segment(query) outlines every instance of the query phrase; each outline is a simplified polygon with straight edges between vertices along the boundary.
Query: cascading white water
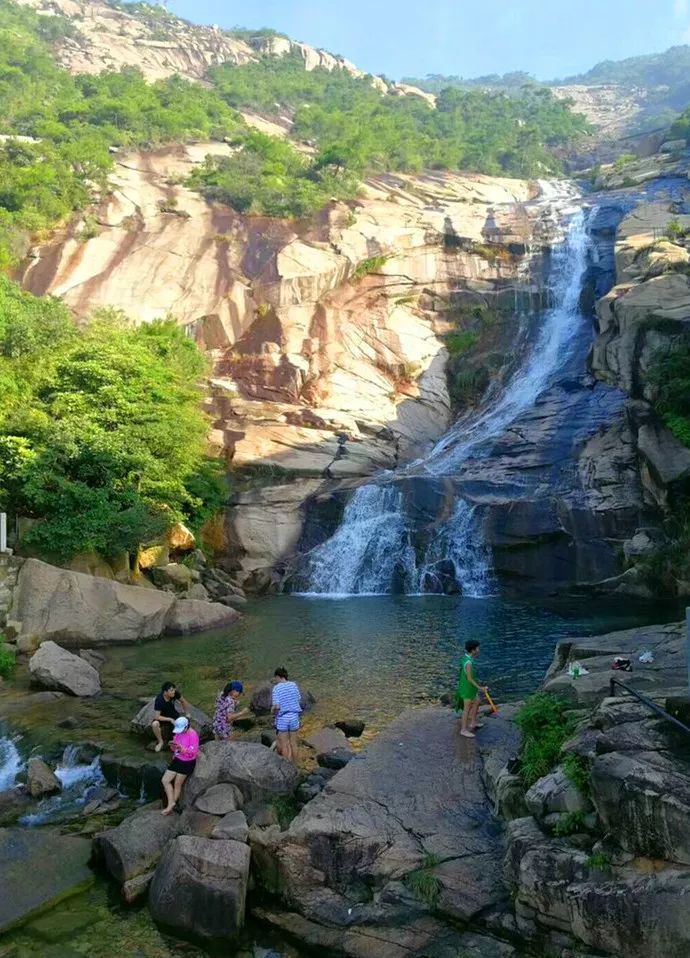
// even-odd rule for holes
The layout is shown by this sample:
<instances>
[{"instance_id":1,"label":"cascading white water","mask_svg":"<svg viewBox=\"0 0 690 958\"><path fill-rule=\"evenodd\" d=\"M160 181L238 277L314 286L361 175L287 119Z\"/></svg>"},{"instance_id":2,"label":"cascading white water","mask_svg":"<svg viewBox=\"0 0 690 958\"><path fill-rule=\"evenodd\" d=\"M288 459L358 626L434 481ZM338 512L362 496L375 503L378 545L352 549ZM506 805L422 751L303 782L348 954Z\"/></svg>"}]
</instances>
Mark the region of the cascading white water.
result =
<instances>
[{"instance_id":1,"label":"cascading white water","mask_svg":"<svg viewBox=\"0 0 690 958\"><path fill-rule=\"evenodd\" d=\"M341 525L331 538L314 549L307 557L308 592L335 595L388 593L395 582L405 592L438 591L438 562L451 562L463 594L477 597L491 593L491 559L473 508L462 499L458 500L452 517L431 542L422 562L417 563L401 491L390 482L391 474L358 488L345 509ZM589 247L585 215L581 207L564 209L564 200L572 202L573 194L560 195L560 205L555 195L545 197L555 202L548 214L563 225L563 241L553 247L551 307L542 314L540 329L524 363L516 370L503 390L487 400L479 413L465 416L450 429L425 459L416 462L397 475L457 476L467 461L486 457L505 430L536 403L540 395L551 386L567 367L582 332L583 319L578 307Z\"/></svg>"},{"instance_id":2,"label":"cascading white water","mask_svg":"<svg viewBox=\"0 0 690 958\"><path fill-rule=\"evenodd\" d=\"M444 591L439 586L438 563L450 562L453 566L455 580L459 585L463 595L476 598L490 595L494 586L491 567L491 554L483 538L472 506L463 499L458 499L451 519L443 525L438 536L434 538L427 548L423 563L417 574L417 593Z\"/></svg>"},{"instance_id":3,"label":"cascading white water","mask_svg":"<svg viewBox=\"0 0 690 958\"><path fill-rule=\"evenodd\" d=\"M570 218L564 242L554 248L552 274L556 279L551 294L554 305L546 311L535 343L524 365L516 371L504 390L477 415L462 418L441 439L423 463L425 470L435 475L451 473L483 448L488 451L493 443L518 416L532 407L540 396L552 383L557 373L567 365L573 345L578 338L580 321L579 300L583 278L587 265L589 242L583 209L576 209Z\"/></svg>"},{"instance_id":4,"label":"cascading white water","mask_svg":"<svg viewBox=\"0 0 690 958\"><path fill-rule=\"evenodd\" d=\"M24 816L19 821L23 826L39 826L51 821L58 821L87 802L94 786L102 784L104 780L98 755L88 764L79 761L80 747L72 745L65 748L60 762L55 769L55 774L62 786L61 793L45 798L39 803L38 810Z\"/></svg>"},{"instance_id":5,"label":"cascading white water","mask_svg":"<svg viewBox=\"0 0 690 958\"><path fill-rule=\"evenodd\" d=\"M393 486L370 484L358 488L345 509L342 521L333 537L314 549L309 556L309 592L337 595L358 594L379 594L388 592L397 566L414 566L414 556L407 540L406 525L400 490Z\"/></svg>"},{"instance_id":6,"label":"cascading white water","mask_svg":"<svg viewBox=\"0 0 690 958\"><path fill-rule=\"evenodd\" d=\"M16 740L8 736L0 737L0 792L11 788L15 785L18 774L22 771L24 764L16 745Z\"/></svg>"}]
</instances>

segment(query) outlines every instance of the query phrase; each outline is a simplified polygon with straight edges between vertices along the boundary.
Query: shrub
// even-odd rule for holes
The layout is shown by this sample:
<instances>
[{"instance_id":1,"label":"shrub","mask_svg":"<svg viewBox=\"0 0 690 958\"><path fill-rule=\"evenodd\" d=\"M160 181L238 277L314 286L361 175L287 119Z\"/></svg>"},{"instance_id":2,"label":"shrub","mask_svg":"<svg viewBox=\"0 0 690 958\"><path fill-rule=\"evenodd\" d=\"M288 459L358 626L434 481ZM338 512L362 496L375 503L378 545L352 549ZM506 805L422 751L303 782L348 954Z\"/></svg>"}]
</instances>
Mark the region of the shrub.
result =
<instances>
[{"instance_id":1,"label":"shrub","mask_svg":"<svg viewBox=\"0 0 690 958\"><path fill-rule=\"evenodd\" d=\"M665 232L669 239L675 241L682 237L684 233L684 231L679 221L674 218L667 225Z\"/></svg>"},{"instance_id":2,"label":"shrub","mask_svg":"<svg viewBox=\"0 0 690 958\"><path fill-rule=\"evenodd\" d=\"M583 830L584 824L584 813L579 811L567 813L561 820L559 820L553 829L553 835L557 837L567 837Z\"/></svg>"},{"instance_id":3,"label":"shrub","mask_svg":"<svg viewBox=\"0 0 690 958\"><path fill-rule=\"evenodd\" d=\"M365 276L378 271L383 267L389 258L388 256L380 255L381 256L371 257L362 261L355 269L352 274L352 279L356 281L361 279Z\"/></svg>"},{"instance_id":4,"label":"shrub","mask_svg":"<svg viewBox=\"0 0 690 958\"><path fill-rule=\"evenodd\" d=\"M446 334L445 339L445 344L449 354L452 357L459 357L463 355L473 348L477 343L479 339L479 334L472 331L459 331Z\"/></svg>"},{"instance_id":5,"label":"shrub","mask_svg":"<svg viewBox=\"0 0 690 958\"><path fill-rule=\"evenodd\" d=\"M620 172L624 167L638 159L637 155L632 153L623 153L614 162L613 166L616 171Z\"/></svg>"},{"instance_id":6,"label":"shrub","mask_svg":"<svg viewBox=\"0 0 690 958\"><path fill-rule=\"evenodd\" d=\"M520 772L524 785L528 787L552 770L559 760L563 743L572 733L574 726L572 718L568 713L568 703L554 696L541 692L529 697L516 716L515 721L523 734L523 743Z\"/></svg>"},{"instance_id":7,"label":"shrub","mask_svg":"<svg viewBox=\"0 0 690 958\"><path fill-rule=\"evenodd\" d=\"M429 906L434 907L439 897L442 887L440 881L433 871L435 867L439 865L441 861L437 856L429 854L423 859L421 867L408 874L406 878L406 884L415 897Z\"/></svg>"}]
</instances>

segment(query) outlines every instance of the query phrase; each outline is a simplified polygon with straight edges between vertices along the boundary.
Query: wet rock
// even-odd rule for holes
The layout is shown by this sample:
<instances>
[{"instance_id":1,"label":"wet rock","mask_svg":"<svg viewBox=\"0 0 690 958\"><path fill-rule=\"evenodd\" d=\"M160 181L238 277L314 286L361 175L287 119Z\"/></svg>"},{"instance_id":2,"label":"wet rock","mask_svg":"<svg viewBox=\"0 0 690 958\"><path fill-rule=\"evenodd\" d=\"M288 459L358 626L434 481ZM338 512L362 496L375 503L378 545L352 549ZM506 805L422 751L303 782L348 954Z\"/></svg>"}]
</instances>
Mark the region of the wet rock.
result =
<instances>
[{"instance_id":1,"label":"wet rock","mask_svg":"<svg viewBox=\"0 0 690 958\"><path fill-rule=\"evenodd\" d=\"M57 727L67 729L74 729L79 727L79 721L76 717L72 716L67 716L67 717L57 722Z\"/></svg>"},{"instance_id":2,"label":"wet rock","mask_svg":"<svg viewBox=\"0 0 690 958\"><path fill-rule=\"evenodd\" d=\"M127 881L121 886L121 895L126 904L133 904L145 897L147 893L154 875L154 869Z\"/></svg>"},{"instance_id":3,"label":"wet rock","mask_svg":"<svg viewBox=\"0 0 690 958\"><path fill-rule=\"evenodd\" d=\"M363 734L365 727L364 721L356 719L349 719L340 721L334 723L334 727L340 730L349 738L358 738Z\"/></svg>"},{"instance_id":4,"label":"wet rock","mask_svg":"<svg viewBox=\"0 0 690 958\"><path fill-rule=\"evenodd\" d=\"M236 938L243 926L250 857L249 847L241 842L181 836L170 843L156 871L149 891L149 908L155 921L167 928L211 940Z\"/></svg>"},{"instance_id":5,"label":"wet rock","mask_svg":"<svg viewBox=\"0 0 690 958\"><path fill-rule=\"evenodd\" d=\"M102 755L100 761L101 770L108 785L126 793L132 797L140 798L142 791L147 798L154 800L161 797L161 778L169 763L168 759L162 757L157 760L142 760L122 758L114 755Z\"/></svg>"},{"instance_id":6,"label":"wet rock","mask_svg":"<svg viewBox=\"0 0 690 958\"><path fill-rule=\"evenodd\" d=\"M29 760L27 768L27 785L30 795L34 798L38 798L58 792L62 790L62 784L49 767L42 759L35 757Z\"/></svg>"},{"instance_id":7,"label":"wet rock","mask_svg":"<svg viewBox=\"0 0 690 958\"><path fill-rule=\"evenodd\" d=\"M141 809L127 818L115 828L99 833L94 840L94 848L103 859L109 874L118 882L122 884L149 871L157 864L166 845L179 833L180 819L178 815L163 816L159 806Z\"/></svg>"},{"instance_id":8,"label":"wet rock","mask_svg":"<svg viewBox=\"0 0 690 958\"><path fill-rule=\"evenodd\" d=\"M345 767L355 756L353 752L349 749L343 748L336 748L326 752L320 752L317 756L317 762L321 767L333 770L339 770Z\"/></svg>"},{"instance_id":9,"label":"wet rock","mask_svg":"<svg viewBox=\"0 0 690 958\"><path fill-rule=\"evenodd\" d=\"M9 825L15 823L26 811L26 807L31 803L31 797L28 790L25 785L19 785L8 789L0 791L0 827Z\"/></svg>"},{"instance_id":10,"label":"wet rock","mask_svg":"<svg viewBox=\"0 0 690 958\"><path fill-rule=\"evenodd\" d=\"M225 783L220 783L209 788L196 799L195 807L204 812L215 815L224 816L241 808L243 803L242 793L236 785Z\"/></svg>"},{"instance_id":11,"label":"wet rock","mask_svg":"<svg viewBox=\"0 0 690 958\"><path fill-rule=\"evenodd\" d=\"M29 916L87 888L94 882L94 876L88 865L91 852L90 842L79 837L60 835L50 829L0 828L0 887L11 892L0 895L0 934Z\"/></svg>"},{"instance_id":12,"label":"wet rock","mask_svg":"<svg viewBox=\"0 0 690 958\"><path fill-rule=\"evenodd\" d=\"M47 688L66 692L74 696L90 697L99 693L101 688L98 672L84 660L62 648L53 641L45 641L30 659L29 670L33 681Z\"/></svg>"},{"instance_id":13,"label":"wet rock","mask_svg":"<svg viewBox=\"0 0 690 958\"><path fill-rule=\"evenodd\" d=\"M227 813L215 827L210 838L222 840L232 840L242 842L246 842L248 838L249 828L245 814L239 810Z\"/></svg>"}]
</instances>

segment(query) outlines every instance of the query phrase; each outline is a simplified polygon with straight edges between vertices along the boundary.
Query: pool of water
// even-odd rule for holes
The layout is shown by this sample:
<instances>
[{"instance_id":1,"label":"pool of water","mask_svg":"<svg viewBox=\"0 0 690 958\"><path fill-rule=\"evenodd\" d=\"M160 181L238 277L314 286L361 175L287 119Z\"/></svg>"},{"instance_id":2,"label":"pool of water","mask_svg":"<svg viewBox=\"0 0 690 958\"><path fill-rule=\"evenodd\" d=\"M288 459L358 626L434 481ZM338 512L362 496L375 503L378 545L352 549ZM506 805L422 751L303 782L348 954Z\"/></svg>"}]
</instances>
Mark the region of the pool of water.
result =
<instances>
[{"instance_id":1,"label":"pool of water","mask_svg":"<svg viewBox=\"0 0 690 958\"><path fill-rule=\"evenodd\" d=\"M526 695L538 687L551 660L556 643L563 639L681 618L681 611L674 606L578 599L536 603L495 598L471 599L431 596L358 597L339 600L285 595L251 602L239 624L225 631L107 650L107 662L102 672L103 693L93 700L59 699L24 711L12 709L11 722L35 744L58 749L71 742L91 740L124 753L141 754L141 743L127 731L142 698L153 694L165 679L176 681L191 702L210 712L219 689L231 678L243 679L248 694L254 685L272 675L276 666L285 665L293 678L317 697L317 706L304 720L307 729L351 716L367 722L366 738L376 733L404 709L436 703L440 695L453 689L460 654L466 639L479 639L482 644L476 671L498 702ZM3 693L6 713L12 697L27 690L28 674L20 669L14 692ZM60 728L57 722L69 715L78 721L76 728Z\"/></svg>"}]
</instances>

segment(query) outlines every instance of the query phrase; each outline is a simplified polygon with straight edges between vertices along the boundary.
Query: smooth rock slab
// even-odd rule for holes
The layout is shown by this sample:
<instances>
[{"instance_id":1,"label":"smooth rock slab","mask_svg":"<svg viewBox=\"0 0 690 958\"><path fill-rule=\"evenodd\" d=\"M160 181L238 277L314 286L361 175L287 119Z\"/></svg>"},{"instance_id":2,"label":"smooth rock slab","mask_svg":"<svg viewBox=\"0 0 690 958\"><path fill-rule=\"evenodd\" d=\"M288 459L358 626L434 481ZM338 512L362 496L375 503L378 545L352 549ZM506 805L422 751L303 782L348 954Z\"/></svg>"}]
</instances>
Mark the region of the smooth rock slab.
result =
<instances>
[{"instance_id":1,"label":"smooth rock slab","mask_svg":"<svg viewBox=\"0 0 690 958\"><path fill-rule=\"evenodd\" d=\"M29 669L32 680L48 689L60 691L79 697L90 697L99 693L101 689L99 674L92 666L79 656L73 654L51 641L45 641L29 660Z\"/></svg>"},{"instance_id":2,"label":"smooth rock slab","mask_svg":"<svg viewBox=\"0 0 690 958\"><path fill-rule=\"evenodd\" d=\"M94 882L94 876L88 866L91 853L90 841L74 836L62 836L49 829L5 828L0 830L0 888L4 889L0 897L0 933L26 921L32 914L84 889Z\"/></svg>"},{"instance_id":3,"label":"smooth rock slab","mask_svg":"<svg viewBox=\"0 0 690 958\"><path fill-rule=\"evenodd\" d=\"M246 892L249 874L250 854L248 845L236 841L214 840L182 835L169 844L157 869L149 893L149 909L154 920L167 928L205 939L234 939L244 926Z\"/></svg>"},{"instance_id":4,"label":"smooth rock slab","mask_svg":"<svg viewBox=\"0 0 690 958\"><path fill-rule=\"evenodd\" d=\"M474 742L460 738L457 720L448 710L407 711L376 739L362 758L352 761L329 781L328 788L306 805L284 833L269 828L264 836L250 832L258 882L279 896L291 912L299 912L311 923L361 937L361 944L347 953L358 958L368 956L365 928L376 925L376 940L397 936L402 914L410 921L415 908L423 915L429 907L421 900L400 897L406 878L433 856L444 864L431 868L440 885L435 914L466 922L505 901L501 872L504 847L501 825L495 819L481 779L482 761ZM500 748L500 724L479 732L487 748ZM426 940L427 954L441 954ZM401 945L395 954L406 954Z\"/></svg>"},{"instance_id":5,"label":"smooth rock slab","mask_svg":"<svg viewBox=\"0 0 690 958\"><path fill-rule=\"evenodd\" d=\"M165 635L188 635L197 632L215 629L233 625L241 616L236 610L219 603L213 603L191 598L180 601L176 600L169 612L165 621Z\"/></svg>"},{"instance_id":6,"label":"smooth rock slab","mask_svg":"<svg viewBox=\"0 0 690 958\"><path fill-rule=\"evenodd\" d=\"M351 751L352 747L343 731L336 728L324 728L315 732L304 738L304 743L310 748L314 750L318 753L325 753L330 752L336 749L343 749Z\"/></svg>"}]
</instances>

